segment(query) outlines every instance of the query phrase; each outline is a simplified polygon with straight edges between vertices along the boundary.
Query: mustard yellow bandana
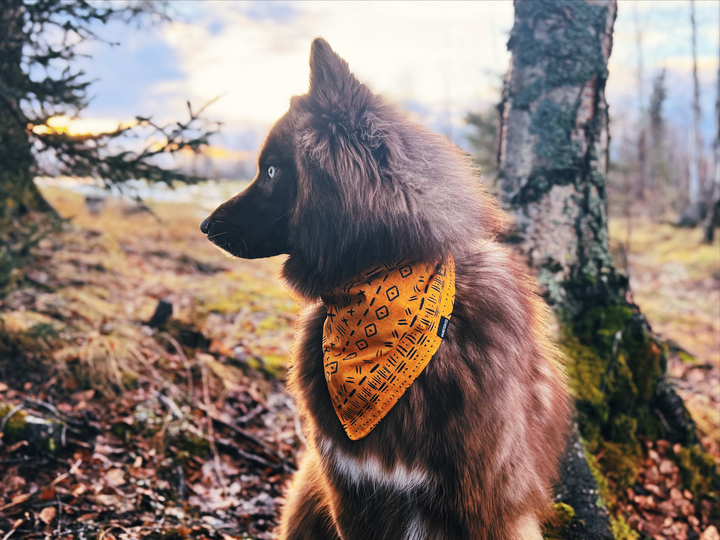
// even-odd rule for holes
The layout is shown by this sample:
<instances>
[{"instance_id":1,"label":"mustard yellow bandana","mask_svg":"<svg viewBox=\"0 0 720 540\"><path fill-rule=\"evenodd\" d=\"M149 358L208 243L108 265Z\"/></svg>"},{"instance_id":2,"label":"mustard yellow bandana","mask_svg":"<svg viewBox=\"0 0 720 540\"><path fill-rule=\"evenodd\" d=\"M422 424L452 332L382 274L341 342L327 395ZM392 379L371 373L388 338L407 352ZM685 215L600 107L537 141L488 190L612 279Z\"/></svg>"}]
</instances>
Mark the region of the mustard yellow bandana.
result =
<instances>
[{"instance_id":1,"label":"mustard yellow bandana","mask_svg":"<svg viewBox=\"0 0 720 540\"><path fill-rule=\"evenodd\" d=\"M444 262L436 265L405 262L377 267L366 272L355 281L322 296L327 312L323 336L324 365L327 384L336 413L350 439L357 440L367 435L386 415L426 366L439 347L447 329L455 297L455 273L453 257Z\"/></svg>"}]
</instances>

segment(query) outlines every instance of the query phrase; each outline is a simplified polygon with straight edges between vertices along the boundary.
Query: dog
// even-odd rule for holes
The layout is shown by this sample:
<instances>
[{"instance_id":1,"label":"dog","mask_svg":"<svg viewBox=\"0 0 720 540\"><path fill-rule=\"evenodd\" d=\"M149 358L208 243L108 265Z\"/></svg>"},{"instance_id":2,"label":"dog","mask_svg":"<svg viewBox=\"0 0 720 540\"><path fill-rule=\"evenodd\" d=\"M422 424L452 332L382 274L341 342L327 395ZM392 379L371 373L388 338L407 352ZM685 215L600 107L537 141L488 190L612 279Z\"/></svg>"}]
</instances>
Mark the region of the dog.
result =
<instances>
[{"instance_id":1,"label":"dog","mask_svg":"<svg viewBox=\"0 0 720 540\"><path fill-rule=\"evenodd\" d=\"M248 259L286 254L281 277L303 301L291 355L288 384L303 417L308 444L287 495L278 533L281 540L431 540L541 540L541 521L549 507L559 457L568 432L568 401L561 367L546 334L546 307L534 291L534 283L496 240L507 219L482 186L472 159L444 138L405 119L355 78L345 61L320 37L311 44L309 92L291 98L289 109L271 129L258 158L258 174L246 190L219 206L200 226L211 241L234 256Z\"/></svg>"}]
</instances>

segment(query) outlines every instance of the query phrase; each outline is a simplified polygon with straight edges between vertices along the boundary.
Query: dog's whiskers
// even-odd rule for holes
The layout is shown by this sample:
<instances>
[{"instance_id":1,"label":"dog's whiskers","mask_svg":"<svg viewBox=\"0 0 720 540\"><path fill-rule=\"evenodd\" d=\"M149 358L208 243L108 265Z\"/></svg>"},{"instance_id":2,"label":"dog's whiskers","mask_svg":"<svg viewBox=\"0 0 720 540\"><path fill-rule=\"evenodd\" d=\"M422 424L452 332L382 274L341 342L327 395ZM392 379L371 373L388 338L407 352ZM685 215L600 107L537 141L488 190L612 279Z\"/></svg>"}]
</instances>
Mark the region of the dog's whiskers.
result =
<instances>
[{"instance_id":1,"label":"dog's whiskers","mask_svg":"<svg viewBox=\"0 0 720 540\"><path fill-rule=\"evenodd\" d=\"M219 236L223 235L227 235L228 234L227 230L226 232L221 232L208 237L208 239L212 239Z\"/></svg>"},{"instance_id":2,"label":"dog's whiskers","mask_svg":"<svg viewBox=\"0 0 720 540\"><path fill-rule=\"evenodd\" d=\"M289 214L289 211L287 212L276 219L271 223L274 223L281 219Z\"/></svg>"},{"instance_id":3,"label":"dog's whiskers","mask_svg":"<svg viewBox=\"0 0 720 540\"><path fill-rule=\"evenodd\" d=\"M242 237L238 235L238 236L242 241L245 246L246 254L247 255L249 255L249 249L246 243Z\"/></svg>"}]
</instances>

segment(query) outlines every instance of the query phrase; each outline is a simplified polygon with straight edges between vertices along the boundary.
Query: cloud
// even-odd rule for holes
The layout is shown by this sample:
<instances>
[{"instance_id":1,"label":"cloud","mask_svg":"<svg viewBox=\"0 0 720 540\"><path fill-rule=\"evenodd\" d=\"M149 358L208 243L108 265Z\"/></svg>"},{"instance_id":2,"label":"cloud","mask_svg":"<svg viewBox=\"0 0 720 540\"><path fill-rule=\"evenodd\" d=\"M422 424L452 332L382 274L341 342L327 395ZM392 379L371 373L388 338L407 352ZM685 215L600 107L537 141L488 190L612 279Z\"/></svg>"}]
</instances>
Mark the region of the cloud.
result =
<instances>
[{"instance_id":1,"label":"cloud","mask_svg":"<svg viewBox=\"0 0 720 540\"><path fill-rule=\"evenodd\" d=\"M287 110L290 96L306 92L308 85L308 52L313 37L322 36L343 56L361 81L419 121L439 131L460 133L465 112L491 106L499 99L500 81L511 60L505 46L515 17L512 2L188 2L171 3L180 16L175 22L146 30L120 24L102 30L103 38L123 43L118 48L99 43L92 45L93 59L81 63L91 77L100 79L90 89L97 96L83 116L121 119L150 114L160 123L187 117L186 99L197 108L220 94L221 98L207 110L207 117L225 122L221 133L213 139L213 145L230 150L256 151L270 124ZM688 65L690 50L689 4L685 1L631 2L620 0L607 91L612 117L631 121L637 108L636 55L636 16L643 29L644 95L649 98L653 78L664 65L673 75L668 77L668 112L682 120L693 98ZM718 46L718 3L696 2L701 78L703 85L703 111L711 117Z\"/></svg>"},{"instance_id":2,"label":"cloud","mask_svg":"<svg viewBox=\"0 0 720 540\"><path fill-rule=\"evenodd\" d=\"M214 110L222 112L224 121L251 124L270 124L286 110L290 96L306 92L308 84L308 56L310 41L317 36L324 36L349 63L354 72L375 91L398 103L408 100L420 101L435 109L464 110L469 104L496 99L498 93L493 89L510 60L504 45L514 17L511 4L453 2L408 4L404 3L337 3L309 2L261 8L255 3L239 6L227 3L206 4L205 14L208 19L225 21L215 36L203 25L174 23L164 30L165 41L176 51L185 78L182 84L185 91L197 101L207 100L219 94L224 95Z\"/></svg>"}]
</instances>

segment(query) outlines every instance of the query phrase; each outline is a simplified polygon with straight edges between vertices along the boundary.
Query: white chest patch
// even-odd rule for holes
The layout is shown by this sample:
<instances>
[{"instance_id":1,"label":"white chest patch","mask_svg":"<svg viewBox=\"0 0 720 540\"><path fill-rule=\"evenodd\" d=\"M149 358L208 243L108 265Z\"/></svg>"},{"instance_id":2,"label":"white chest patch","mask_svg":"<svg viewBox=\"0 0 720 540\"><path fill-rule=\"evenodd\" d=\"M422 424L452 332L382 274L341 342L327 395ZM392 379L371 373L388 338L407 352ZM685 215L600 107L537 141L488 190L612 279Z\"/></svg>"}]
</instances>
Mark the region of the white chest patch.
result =
<instances>
[{"instance_id":1,"label":"white chest patch","mask_svg":"<svg viewBox=\"0 0 720 540\"><path fill-rule=\"evenodd\" d=\"M409 469L402 464L398 463L390 470L384 468L379 459L373 456L358 459L333 446L329 441L323 441L319 450L327 466L331 467L353 484L369 483L377 487L383 487L399 492L410 492L428 486L430 482L430 476L426 471L416 468Z\"/></svg>"}]
</instances>

